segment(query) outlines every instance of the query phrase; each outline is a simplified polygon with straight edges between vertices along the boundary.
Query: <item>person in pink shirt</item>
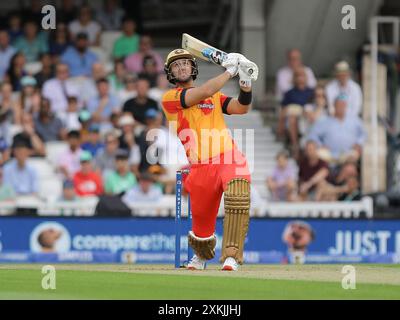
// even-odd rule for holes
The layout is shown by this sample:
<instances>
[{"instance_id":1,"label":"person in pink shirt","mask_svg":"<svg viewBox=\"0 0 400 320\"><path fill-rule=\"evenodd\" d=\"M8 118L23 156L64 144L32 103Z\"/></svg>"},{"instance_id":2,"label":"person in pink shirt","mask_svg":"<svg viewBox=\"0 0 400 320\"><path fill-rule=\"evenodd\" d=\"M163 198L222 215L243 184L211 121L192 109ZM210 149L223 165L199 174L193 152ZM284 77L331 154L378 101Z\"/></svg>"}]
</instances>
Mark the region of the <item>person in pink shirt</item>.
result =
<instances>
[{"instance_id":1,"label":"person in pink shirt","mask_svg":"<svg viewBox=\"0 0 400 320\"><path fill-rule=\"evenodd\" d=\"M61 153L60 157L59 157L57 166L59 171L63 174L65 179L72 179L75 174L80 168L80 155L82 151L80 147L81 141L80 136L80 132L75 130L71 130L67 135L67 141L69 148L65 152Z\"/></svg>"},{"instance_id":2,"label":"person in pink shirt","mask_svg":"<svg viewBox=\"0 0 400 320\"><path fill-rule=\"evenodd\" d=\"M152 56L156 62L157 66L157 70L159 73L163 71L163 61L162 57L158 53L153 50L153 45L151 37L147 35L144 35L140 37L139 52L130 55L125 59L125 63L126 69L130 72L136 73L137 74L143 72L143 60L145 56Z\"/></svg>"}]
</instances>

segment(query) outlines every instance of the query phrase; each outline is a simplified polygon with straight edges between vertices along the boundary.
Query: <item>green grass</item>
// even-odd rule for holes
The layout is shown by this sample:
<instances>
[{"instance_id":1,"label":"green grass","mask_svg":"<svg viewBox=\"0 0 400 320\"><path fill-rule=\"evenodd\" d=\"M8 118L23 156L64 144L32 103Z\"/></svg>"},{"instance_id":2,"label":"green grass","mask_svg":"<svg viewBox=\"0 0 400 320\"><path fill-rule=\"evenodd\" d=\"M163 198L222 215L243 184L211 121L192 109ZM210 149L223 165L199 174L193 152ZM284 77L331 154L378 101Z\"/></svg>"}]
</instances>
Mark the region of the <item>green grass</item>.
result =
<instances>
[{"instance_id":1,"label":"green grass","mask_svg":"<svg viewBox=\"0 0 400 320\"><path fill-rule=\"evenodd\" d=\"M56 290L43 290L41 286L42 276L40 270L17 270L5 269L0 271L0 299L174 299L311 299L400 299L400 286L396 285L364 284L357 284L356 290L343 290L340 282L257 279L252 278L203 276L152 274L116 272L58 270L56 276Z\"/></svg>"}]
</instances>

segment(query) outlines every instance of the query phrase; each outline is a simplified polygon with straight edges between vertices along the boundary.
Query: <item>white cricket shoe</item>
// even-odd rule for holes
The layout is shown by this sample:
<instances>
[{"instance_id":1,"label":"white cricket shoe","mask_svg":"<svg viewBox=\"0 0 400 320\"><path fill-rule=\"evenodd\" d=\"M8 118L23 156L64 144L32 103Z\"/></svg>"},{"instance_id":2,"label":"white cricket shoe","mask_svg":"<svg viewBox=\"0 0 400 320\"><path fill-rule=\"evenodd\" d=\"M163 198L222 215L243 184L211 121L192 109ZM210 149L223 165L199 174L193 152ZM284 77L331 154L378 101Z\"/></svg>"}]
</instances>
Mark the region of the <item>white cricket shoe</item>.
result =
<instances>
[{"instance_id":1,"label":"white cricket shoe","mask_svg":"<svg viewBox=\"0 0 400 320\"><path fill-rule=\"evenodd\" d=\"M239 266L235 259L231 257L227 257L225 261L222 268L223 271L237 271Z\"/></svg>"},{"instance_id":2,"label":"white cricket shoe","mask_svg":"<svg viewBox=\"0 0 400 320\"><path fill-rule=\"evenodd\" d=\"M200 259L197 255L193 255L192 259L189 262L187 266L187 269L190 270L204 270L206 265L206 260Z\"/></svg>"}]
</instances>

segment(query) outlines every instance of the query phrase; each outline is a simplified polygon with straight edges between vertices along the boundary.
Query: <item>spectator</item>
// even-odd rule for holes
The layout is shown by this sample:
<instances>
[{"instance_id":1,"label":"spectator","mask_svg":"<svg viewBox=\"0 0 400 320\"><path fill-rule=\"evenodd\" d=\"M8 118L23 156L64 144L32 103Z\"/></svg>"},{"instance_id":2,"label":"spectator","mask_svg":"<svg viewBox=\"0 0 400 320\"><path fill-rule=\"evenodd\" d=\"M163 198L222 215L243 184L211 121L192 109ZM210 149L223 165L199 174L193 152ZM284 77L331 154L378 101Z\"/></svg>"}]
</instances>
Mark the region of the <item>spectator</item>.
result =
<instances>
[{"instance_id":1,"label":"spectator","mask_svg":"<svg viewBox=\"0 0 400 320\"><path fill-rule=\"evenodd\" d=\"M15 48L10 45L10 41L9 36L6 30L0 30L0 81L3 81L3 79L9 67L12 58L16 52Z\"/></svg>"},{"instance_id":2,"label":"spectator","mask_svg":"<svg viewBox=\"0 0 400 320\"><path fill-rule=\"evenodd\" d=\"M120 109L120 105L119 100L117 96L110 92L110 89L108 81L105 77L101 79L97 80L97 95L88 101L88 110L91 114L94 122L103 124L103 126L109 124L109 118L112 113L118 113Z\"/></svg>"},{"instance_id":3,"label":"spectator","mask_svg":"<svg viewBox=\"0 0 400 320\"><path fill-rule=\"evenodd\" d=\"M18 107L18 114L15 115L20 118L21 114L25 112L32 114L36 114L40 110L41 97L39 92L37 88L37 82L35 78L30 76L24 76L21 80L22 91L21 92Z\"/></svg>"},{"instance_id":4,"label":"spectator","mask_svg":"<svg viewBox=\"0 0 400 320\"><path fill-rule=\"evenodd\" d=\"M49 52L52 56L56 57L56 61L62 55L71 44L69 32L66 24L62 22L61 22L57 24L56 29L51 31L49 39Z\"/></svg>"},{"instance_id":5,"label":"spectator","mask_svg":"<svg viewBox=\"0 0 400 320\"><path fill-rule=\"evenodd\" d=\"M130 17L128 16L123 18L122 30L123 34L115 41L112 54L114 59L123 59L130 55L137 53L139 49L139 43L140 39L138 34L136 32L136 22Z\"/></svg>"},{"instance_id":6,"label":"spectator","mask_svg":"<svg viewBox=\"0 0 400 320\"><path fill-rule=\"evenodd\" d=\"M122 105L124 105L127 100L134 98L137 96L137 92L136 87L137 79L135 75L131 73L128 73L124 78L124 88L118 92L118 96ZM149 94L150 96L150 91Z\"/></svg>"},{"instance_id":7,"label":"spectator","mask_svg":"<svg viewBox=\"0 0 400 320\"><path fill-rule=\"evenodd\" d=\"M67 64L63 63L58 63L56 66L56 73L55 78L46 81L43 86L42 93L44 97L50 100L52 108L52 111L58 114L65 112L68 106L68 98L72 96L78 97L79 93L78 89L69 78L69 68Z\"/></svg>"},{"instance_id":8,"label":"spectator","mask_svg":"<svg viewBox=\"0 0 400 320\"><path fill-rule=\"evenodd\" d=\"M138 202L155 202L160 201L163 195L160 187L155 184L153 176L147 173L142 173L139 179L139 184L134 186L131 190L127 191L122 198L123 202L130 206L131 206Z\"/></svg>"},{"instance_id":9,"label":"spectator","mask_svg":"<svg viewBox=\"0 0 400 320\"><path fill-rule=\"evenodd\" d=\"M108 172L114 170L115 166L115 159L119 145L119 141L117 135L112 131L105 133L105 147L98 151L95 157L95 169L103 173L104 175Z\"/></svg>"},{"instance_id":10,"label":"spectator","mask_svg":"<svg viewBox=\"0 0 400 320\"><path fill-rule=\"evenodd\" d=\"M29 146L33 150L32 155L37 156L45 156L46 152L45 146L41 139L35 131L34 126L33 116L29 113L22 113L22 131L16 134L13 138L13 145L15 144L24 143Z\"/></svg>"},{"instance_id":11,"label":"spectator","mask_svg":"<svg viewBox=\"0 0 400 320\"><path fill-rule=\"evenodd\" d=\"M325 181L329 174L329 168L327 163L319 158L316 143L312 141L307 141L305 149L305 157L300 161L299 168L299 193L300 199L304 201L309 200L315 200L315 195L316 189L321 182Z\"/></svg>"},{"instance_id":12,"label":"spectator","mask_svg":"<svg viewBox=\"0 0 400 320\"><path fill-rule=\"evenodd\" d=\"M98 95L97 81L103 79L107 77L107 72L106 72L103 64L99 62L95 62L92 66L92 72L91 77L88 77L80 80L79 84L80 98L86 104L88 103L90 99Z\"/></svg>"},{"instance_id":13,"label":"spectator","mask_svg":"<svg viewBox=\"0 0 400 320\"><path fill-rule=\"evenodd\" d=\"M52 141L65 140L67 133L65 128L61 120L51 111L51 107L50 102L48 99L43 98L41 102L39 113L36 115L34 117L35 130L43 141L46 142Z\"/></svg>"},{"instance_id":14,"label":"spectator","mask_svg":"<svg viewBox=\"0 0 400 320\"><path fill-rule=\"evenodd\" d=\"M142 171L147 171L151 165L148 162L153 155L157 157L156 159L151 159L151 163L156 163L161 167L164 172L159 178L158 181L164 185L166 194L172 194L175 187L176 171L188 165L186 154L184 148L179 140L175 135L171 134L170 130L162 125L163 118L161 113L153 109L149 109L145 114L146 120L146 128L142 132L137 139L137 144L139 145L140 149L141 158L138 159L140 165L139 169ZM155 152L147 152L150 145Z\"/></svg>"},{"instance_id":15,"label":"spectator","mask_svg":"<svg viewBox=\"0 0 400 320\"><path fill-rule=\"evenodd\" d=\"M69 66L70 72L72 77L84 76L89 77L91 76L92 67L94 63L98 61L97 56L93 52L88 49L89 42L88 41L88 37L86 33L78 33L75 38L74 46L69 46L61 57L61 61Z\"/></svg>"},{"instance_id":16,"label":"spectator","mask_svg":"<svg viewBox=\"0 0 400 320\"><path fill-rule=\"evenodd\" d=\"M76 194L79 196L100 196L103 192L103 184L101 176L93 170L92 165L92 156L90 152L86 151L82 151L80 157L81 168L74 176L73 180Z\"/></svg>"},{"instance_id":17,"label":"spectator","mask_svg":"<svg viewBox=\"0 0 400 320\"><path fill-rule=\"evenodd\" d=\"M100 133L100 128L98 124L94 123L92 123L89 128L89 132L87 141L82 144L81 147L84 150L90 152L90 153L93 157L96 156L97 152L105 147L101 140Z\"/></svg>"},{"instance_id":18,"label":"spectator","mask_svg":"<svg viewBox=\"0 0 400 320\"><path fill-rule=\"evenodd\" d=\"M0 166L1 166L9 159L10 155L10 150L11 140L12 138L10 132L10 123L11 125L10 119L9 121L11 111L1 106L0 107Z\"/></svg>"},{"instance_id":19,"label":"spectator","mask_svg":"<svg viewBox=\"0 0 400 320\"><path fill-rule=\"evenodd\" d=\"M327 181L324 181L318 186L316 194L316 201L338 201L339 199L346 200L359 200L361 196L359 189L358 175L358 171L356 166L352 163L348 162L332 171L331 175L328 177Z\"/></svg>"},{"instance_id":20,"label":"spectator","mask_svg":"<svg viewBox=\"0 0 400 320\"><path fill-rule=\"evenodd\" d=\"M14 143L12 148L15 158L7 163L4 167L4 176L3 181L5 186L10 186L17 195L33 195L37 194L39 189L38 185L39 183L37 171L31 165L27 163L29 157L31 153L31 149L30 146L21 140Z\"/></svg>"},{"instance_id":21,"label":"spectator","mask_svg":"<svg viewBox=\"0 0 400 320\"><path fill-rule=\"evenodd\" d=\"M55 74L54 66L52 56L48 53L44 53L40 55L40 60L42 67L41 71L35 74L35 78L37 82L38 87L41 89L43 85L46 81L51 79L54 78Z\"/></svg>"},{"instance_id":22,"label":"spectator","mask_svg":"<svg viewBox=\"0 0 400 320\"><path fill-rule=\"evenodd\" d=\"M276 96L279 101L284 97L284 94L292 88L294 84L293 79L293 74L295 70L300 68L304 68L306 75L307 83L307 87L312 88L316 86L317 82L313 72L309 67L303 65L301 52L297 49L290 49L287 54L287 66L280 68L277 73Z\"/></svg>"},{"instance_id":23,"label":"spectator","mask_svg":"<svg viewBox=\"0 0 400 320\"><path fill-rule=\"evenodd\" d=\"M4 168L0 167L0 200L1 202L9 200L13 200L15 197L15 193L13 189L10 185L5 185L3 182L3 169Z\"/></svg>"},{"instance_id":24,"label":"spectator","mask_svg":"<svg viewBox=\"0 0 400 320\"><path fill-rule=\"evenodd\" d=\"M14 47L25 55L27 62L33 62L37 61L42 53L46 53L49 49L44 37L38 34L38 27L36 23L32 20L26 22L24 26L24 35L17 38L14 44Z\"/></svg>"},{"instance_id":25,"label":"spectator","mask_svg":"<svg viewBox=\"0 0 400 320\"><path fill-rule=\"evenodd\" d=\"M124 114L120 117L119 122L118 124L121 129L121 134L119 140L119 142L120 148L129 151L136 145L135 138L135 122L132 116L128 113L129 114Z\"/></svg>"},{"instance_id":26,"label":"spectator","mask_svg":"<svg viewBox=\"0 0 400 320\"><path fill-rule=\"evenodd\" d=\"M163 70L163 60L161 56L153 50L152 45L152 41L151 37L147 35L144 35L140 37L139 51L128 56L125 60L125 64L128 71L138 74L143 71L143 60L145 56L152 56L157 63L157 70L160 74Z\"/></svg>"},{"instance_id":27,"label":"spectator","mask_svg":"<svg viewBox=\"0 0 400 320\"><path fill-rule=\"evenodd\" d=\"M126 101L123 106L123 112L130 112L136 121L140 122L140 123L144 124L146 111L150 109L158 110L158 105L156 101L148 97L149 87L149 83L147 79L139 78L137 82L137 97L133 98Z\"/></svg>"},{"instance_id":28,"label":"spectator","mask_svg":"<svg viewBox=\"0 0 400 320\"><path fill-rule=\"evenodd\" d=\"M57 19L60 19L63 23L67 25L73 21L77 16L78 10L75 4L75 0L62 0L61 3L61 7L57 9Z\"/></svg>"},{"instance_id":29,"label":"spectator","mask_svg":"<svg viewBox=\"0 0 400 320\"><path fill-rule=\"evenodd\" d=\"M68 104L66 112L60 112L59 117L65 127L67 131L76 130L80 130L82 126L79 120L79 112L78 101L77 97L76 97L71 96L67 98Z\"/></svg>"},{"instance_id":30,"label":"spectator","mask_svg":"<svg viewBox=\"0 0 400 320\"><path fill-rule=\"evenodd\" d=\"M88 140L89 132L89 128L92 122L91 116L90 112L86 109L82 109L79 113L79 121L81 125L80 133L81 135L81 139L82 143L87 142Z\"/></svg>"},{"instance_id":31,"label":"spectator","mask_svg":"<svg viewBox=\"0 0 400 320\"><path fill-rule=\"evenodd\" d=\"M21 124L21 117L19 111L20 110L17 101L13 95L12 91L12 87L10 83L4 82L1 84L0 95L0 100L1 108L2 112L7 111L7 119L8 123Z\"/></svg>"},{"instance_id":32,"label":"spectator","mask_svg":"<svg viewBox=\"0 0 400 320\"><path fill-rule=\"evenodd\" d=\"M96 17L99 22L104 30L119 30L121 26L121 22L124 15L124 11L118 5L118 0L105 0L104 3L103 8L98 11Z\"/></svg>"},{"instance_id":33,"label":"spectator","mask_svg":"<svg viewBox=\"0 0 400 320\"><path fill-rule=\"evenodd\" d=\"M306 71L302 68L300 68L295 70L293 74L295 87L285 93L282 103L282 107L279 118L278 133L281 137L284 132L285 123L287 122L289 137L294 157L297 159L299 154L299 144L298 140L299 130L299 117L303 115L304 111L304 106L311 101L314 93L313 89L307 87Z\"/></svg>"},{"instance_id":34,"label":"spectator","mask_svg":"<svg viewBox=\"0 0 400 320\"><path fill-rule=\"evenodd\" d=\"M155 87L157 84L157 80L159 73L157 70L157 64L155 60L152 56L145 56L143 59L143 71L139 74L139 78L146 78L149 82L151 88Z\"/></svg>"},{"instance_id":35,"label":"spectator","mask_svg":"<svg viewBox=\"0 0 400 320\"><path fill-rule=\"evenodd\" d=\"M111 88L112 92L117 95L118 95L120 91L124 89L124 82L126 75L126 71L125 66L122 60L116 60L114 63L114 71L107 78L109 81Z\"/></svg>"},{"instance_id":36,"label":"spectator","mask_svg":"<svg viewBox=\"0 0 400 320\"><path fill-rule=\"evenodd\" d=\"M8 32L10 39L10 43L13 44L15 43L16 39L23 35L22 25L22 21L19 13L15 12L16 13L12 13L9 15L8 24Z\"/></svg>"},{"instance_id":37,"label":"spectator","mask_svg":"<svg viewBox=\"0 0 400 320\"><path fill-rule=\"evenodd\" d=\"M91 46L98 46L100 43L101 25L92 19L92 10L89 5L80 6L78 18L69 24L69 30L73 38L73 39L77 39L79 34L83 33L87 34L88 40L88 44Z\"/></svg>"},{"instance_id":38,"label":"spectator","mask_svg":"<svg viewBox=\"0 0 400 320\"><path fill-rule=\"evenodd\" d=\"M350 78L351 72L349 64L345 61L340 61L335 66L335 75L336 79L328 83L326 87L326 91L327 95L330 114L334 114L334 106L336 97L340 95L346 95L348 99L347 100L347 116L359 116L361 112L362 106L362 92L360 87L355 81Z\"/></svg>"},{"instance_id":39,"label":"spectator","mask_svg":"<svg viewBox=\"0 0 400 320\"><path fill-rule=\"evenodd\" d=\"M292 165L290 165L288 161L289 157L288 153L285 151L283 151L278 153L276 158L277 164L272 174L267 179L267 185L272 197L272 201L292 201L295 199L296 179L296 174L295 170Z\"/></svg>"},{"instance_id":40,"label":"spectator","mask_svg":"<svg viewBox=\"0 0 400 320\"><path fill-rule=\"evenodd\" d=\"M165 75L166 74L158 74L156 87L151 88L148 93L148 96L152 99L158 102L160 110L162 109L161 103L163 94L169 89L169 83Z\"/></svg>"},{"instance_id":41,"label":"spectator","mask_svg":"<svg viewBox=\"0 0 400 320\"><path fill-rule=\"evenodd\" d=\"M326 95L324 87L320 86L317 86L314 91L312 104L309 104L305 106L305 115L307 119L308 124L311 125L320 119L325 118L328 114L328 104Z\"/></svg>"},{"instance_id":42,"label":"spectator","mask_svg":"<svg viewBox=\"0 0 400 320\"><path fill-rule=\"evenodd\" d=\"M64 178L68 179L72 179L74 177L75 173L79 171L80 167L80 157L82 150L80 147L81 142L80 135L79 131L73 130L68 132L67 137L68 149L60 154L57 165L58 170L63 174Z\"/></svg>"},{"instance_id":43,"label":"spectator","mask_svg":"<svg viewBox=\"0 0 400 320\"><path fill-rule=\"evenodd\" d=\"M11 59L10 65L4 78L4 82L10 82L13 88L13 92L21 91L22 86L21 85L20 80L21 80L23 76L27 75L27 74L24 69L25 67L26 60L24 54L21 52L17 52Z\"/></svg>"},{"instance_id":44,"label":"spectator","mask_svg":"<svg viewBox=\"0 0 400 320\"><path fill-rule=\"evenodd\" d=\"M136 178L134 174L130 171L128 159L129 159L129 152L123 150L119 150L116 155L115 162L115 170L111 171L106 175L105 184L105 193L112 195L116 195L120 194L129 190L137 184Z\"/></svg>"},{"instance_id":45,"label":"spectator","mask_svg":"<svg viewBox=\"0 0 400 320\"><path fill-rule=\"evenodd\" d=\"M26 22L27 21L31 21L35 23L35 25L39 28L41 25L41 23L43 16L41 12L42 6L41 0L32 0L30 1L29 2L30 6L29 7L22 10L21 13L22 20Z\"/></svg>"},{"instance_id":46,"label":"spectator","mask_svg":"<svg viewBox=\"0 0 400 320\"><path fill-rule=\"evenodd\" d=\"M335 99L335 111L334 115L325 118L317 122L311 129L307 140L314 140L322 150L320 150L320 157L322 152L327 153L325 159L332 163L343 163L347 161L356 162L358 161L361 155L362 146L366 139L366 133L361 120L357 117L346 117L347 99L345 96L341 95Z\"/></svg>"},{"instance_id":47,"label":"spectator","mask_svg":"<svg viewBox=\"0 0 400 320\"><path fill-rule=\"evenodd\" d=\"M72 180L65 180L63 183L63 192L62 196L61 201L67 201L69 202L77 200L78 198L76 195L74 187L74 184Z\"/></svg>"}]
</instances>

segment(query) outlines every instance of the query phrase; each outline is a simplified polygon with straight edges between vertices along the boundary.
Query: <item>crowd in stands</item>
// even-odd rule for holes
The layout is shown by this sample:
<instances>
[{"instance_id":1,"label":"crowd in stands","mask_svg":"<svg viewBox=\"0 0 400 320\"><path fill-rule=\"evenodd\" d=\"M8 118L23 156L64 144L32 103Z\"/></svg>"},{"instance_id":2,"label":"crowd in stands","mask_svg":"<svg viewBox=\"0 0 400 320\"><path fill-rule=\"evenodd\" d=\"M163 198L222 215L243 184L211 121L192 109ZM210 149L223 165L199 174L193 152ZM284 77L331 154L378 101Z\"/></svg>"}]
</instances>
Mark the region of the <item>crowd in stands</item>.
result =
<instances>
[{"instance_id":1,"label":"crowd in stands","mask_svg":"<svg viewBox=\"0 0 400 320\"><path fill-rule=\"evenodd\" d=\"M277 129L278 138L285 142L288 149L278 153L276 157L276 167L267 180L267 185L273 201L335 201L340 200L349 201L361 199L360 186L360 164L363 144L366 140L366 133L361 119L362 105L362 92L359 84L353 80L349 64L345 61L339 61L334 67L334 79L323 85L317 81L311 68L303 65L301 53L298 49L293 49L288 52L287 59L287 65L279 69L276 78L276 96L279 102L279 119Z\"/></svg>"},{"instance_id":2,"label":"crowd in stands","mask_svg":"<svg viewBox=\"0 0 400 320\"><path fill-rule=\"evenodd\" d=\"M0 200L8 200L20 195L39 195L39 173L29 163L29 158L46 156L46 144L59 141L67 144L68 148L60 154L55 168L63 184L62 201L73 201L81 197L107 195L121 195L127 204L137 201L157 201L163 194L174 193L175 172L180 165L168 166L166 161L149 161L146 155L150 147L155 143L159 156L167 157L169 153L180 154L181 165L186 165L185 152L178 140L168 132L160 106L162 95L170 87L163 70L163 59L153 48L152 38L145 34L137 34L135 19L118 6L118 1L104 1L104 8L96 11L87 5L77 7L73 1L63 1L57 11L57 25L55 30L44 30L40 27L42 16L39 1L32 1L30 8L10 13L0 32ZM120 35L114 43L109 61L111 68L98 57L96 49L100 47L102 31L120 31ZM153 128L159 129L161 136L151 141L146 140L146 134ZM167 138L175 143L165 143Z\"/></svg>"}]
</instances>

